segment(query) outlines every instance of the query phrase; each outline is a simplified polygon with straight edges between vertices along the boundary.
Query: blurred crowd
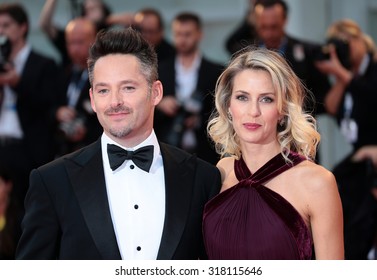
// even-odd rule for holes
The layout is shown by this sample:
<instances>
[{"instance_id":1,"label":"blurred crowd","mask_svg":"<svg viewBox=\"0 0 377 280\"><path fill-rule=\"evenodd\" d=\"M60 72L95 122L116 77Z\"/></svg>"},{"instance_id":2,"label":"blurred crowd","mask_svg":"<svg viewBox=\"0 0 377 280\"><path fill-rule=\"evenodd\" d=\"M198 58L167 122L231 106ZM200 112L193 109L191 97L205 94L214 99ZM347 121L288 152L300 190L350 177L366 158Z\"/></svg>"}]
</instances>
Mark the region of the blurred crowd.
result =
<instances>
[{"instance_id":1,"label":"blurred crowd","mask_svg":"<svg viewBox=\"0 0 377 280\"><path fill-rule=\"evenodd\" d=\"M164 88L164 96L155 113L155 132L161 141L177 146L214 164L219 160L213 145L208 139L206 128L208 119L214 107L213 94L217 80L225 66L206 57L199 47L204 35L202 18L196 13L183 11L177 14L169 24L172 36L171 42L166 39L164 21L159 10L147 7L135 12L113 13L103 0L87 0L80 3L80 12L61 29L54 21L58 0L46 0L39 16L39 27L60 54L59 64L46 55L34 50L27 37L30 25L27 10L22 5L14 3L0 3L0 259L13 259L20 232L20 222L23 212L23 202L28 186L28 176L33 169L95 141L103 132L92 109L88 92L90 87L86 61L89 47L93 42L97 33L110 28L136 28L156 50L159 62L159 76ZM263 47L276 50L287 60L308 90L304 108L314 116L325 114L335 118L345 139L354 147L352 152L333 169L338 182L343 205L345 229L346 259L376 259L376 254L377 202L375 171L377 159L377 119L373 113L377 105L377 62L376 49L372 38L364 33L356 22L345 18L331 24L326 35L326 44L305 41L285 32L290 10L284 1L272 0L253 0L236 30L218 41L226 41L224 46L231 55L247 47Z\"/></svg>"}]
</instances>

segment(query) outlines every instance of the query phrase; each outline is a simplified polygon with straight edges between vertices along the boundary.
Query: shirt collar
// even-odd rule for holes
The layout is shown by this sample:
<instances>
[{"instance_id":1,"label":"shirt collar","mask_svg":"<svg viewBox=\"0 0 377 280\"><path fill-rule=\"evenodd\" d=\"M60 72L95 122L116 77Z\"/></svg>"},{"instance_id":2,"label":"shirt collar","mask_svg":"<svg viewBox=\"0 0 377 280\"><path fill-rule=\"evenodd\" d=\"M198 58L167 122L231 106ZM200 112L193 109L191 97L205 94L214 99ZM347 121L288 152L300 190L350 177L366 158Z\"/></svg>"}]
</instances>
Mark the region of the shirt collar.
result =
<instances>
[{"instance_id":1,"label":"shirt collar","mask_svg":"<svg viewBox=\"0 0 377 280\"><path fill-rule=\"evenodd\" d=\"M133 147L126 147L116 142L112 139L105 133L102 134L101 141L102 153L104 157L107 161L108 162L107 148L107 144L113 144L123 148L124 149L128 150L133 151L142 147L150 145L153 145L154 147L153 161L152 164L150 171L154 170L154 165L156 164L158 156L160 155L160 148L158 140L154 131L155 130L152 130L151 134L142 142L137 145Z\"/></svg>"},{"instance_id":2,"label":"shirt collar","mask_svg":"<svg viewBox=\"0 0 377 280\"><path fill-rule=\"evenodd\" d=\"M285 54L288 44L288 40L286 36L285 35L281 42L279 47L276 51L282 55L286 55ZM266 44L265 46L264 42L261 42L259 45L259 47L266 48Z\"/></svg>"},{"instance_id":3,"label":"shirt collar","mask_svg":"<svg viewBox=\"0 0 377 280\"><path fill-rule=\"evenodd\" d=\"M194 60L190 68L185 68L181 63L181 62L178 55L177 58L176 60L175 58L175 66L177 70L177 71L184 72L196 72L199 68L202 60L202 56L200 52L199 51L196 55Z\"/></svg>"},{"instance_id":4,"label":"shirt collar","mask_svg":"<svg viewBox=\"0 0 377 280\"><path fill-rule=\"evenodd\" d=\"M31 51L31 47L30 44L26 43L22 49L18 52L13 61L15 69L17 73L17 74L21 75L22 72L25 64L26 64L27 59Z\"/></svg>"},{"instance_id":5,"label":"shirt collar","mask_svg":"<svg viewBox=\"0 0 377 280\"><path fill-rule=\"evenodd\" d=\"M361 76L363 76L367 70L370 60L370 56L367 54L365 54L360 65L358 70L358 74Z\"/></svg>"}]
</instances>

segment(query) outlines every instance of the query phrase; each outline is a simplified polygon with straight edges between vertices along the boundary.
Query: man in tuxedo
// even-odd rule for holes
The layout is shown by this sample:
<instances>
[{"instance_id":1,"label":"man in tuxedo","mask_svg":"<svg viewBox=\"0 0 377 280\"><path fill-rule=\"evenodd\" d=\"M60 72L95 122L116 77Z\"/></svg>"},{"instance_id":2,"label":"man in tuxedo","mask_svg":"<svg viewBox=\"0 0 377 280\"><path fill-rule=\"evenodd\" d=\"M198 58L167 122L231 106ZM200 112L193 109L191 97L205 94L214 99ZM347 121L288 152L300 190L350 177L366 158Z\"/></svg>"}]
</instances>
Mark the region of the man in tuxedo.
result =
<instances>
[{"instance_id":1,"label":"man in tuxedo","mask_svg":"<svg viewBox=\"0 0 377 280\"><path fill-rule=\"evenodd\" d=\"M213 95L217 79L221 73L223 66L213 62L204 57L199 47L201 41L203 36L201 19L194 13L183 12L177 15L172 22L172 31L174 44L177 54L159 63L159 77L164 86L164 92L166 93L161 102L157 107L155 124L157 136L166 142L183 149L191 153L195 153L201 158L214 164L219 160L212 144L209 142L206 129L208 119L214 107L213 99Z\"/></svg>"},{"instance_id":2,"label":"man in tuxedo","mask_svg":"<svg viewBox=\"0 0 377 280\"><path fill-rule=\"evenodd\" d=\"M54 102L57 79L57 66L53 60L36 52L27 40L29 25L28 15L23 7L16 3L1 3L0 8L0 37L9 39L10 45L8 57L1 63L0 78L0 162L6 166L15 177L13 189L18 199L18 203L22 206L28 185L29 174L31 170L53 159L53 119L51 111Z\"/></svg>"},{"instance_id":3,"label":"man in tuxedo","mask_svg":"<svg viewBox=\"0 0 377 280\"><path fill-rule=\"evenodd\" d=\"M26 212L22 225L23 232L17 250L17 259L197 259L206 257L202 237L202 211L205 203L219 192L221 181L219 171L213 166L175 147L159 142L153 130L154 107L162 100L163 90L157 73L157 56L152 46L147 43L138 32L128 28L100 32L91 48L88 63L91 105L103 127L104 133L98 141L72 154L65 156L35 170L31 174L31 183L25 202Z\"/></svg>"}]
</instances>

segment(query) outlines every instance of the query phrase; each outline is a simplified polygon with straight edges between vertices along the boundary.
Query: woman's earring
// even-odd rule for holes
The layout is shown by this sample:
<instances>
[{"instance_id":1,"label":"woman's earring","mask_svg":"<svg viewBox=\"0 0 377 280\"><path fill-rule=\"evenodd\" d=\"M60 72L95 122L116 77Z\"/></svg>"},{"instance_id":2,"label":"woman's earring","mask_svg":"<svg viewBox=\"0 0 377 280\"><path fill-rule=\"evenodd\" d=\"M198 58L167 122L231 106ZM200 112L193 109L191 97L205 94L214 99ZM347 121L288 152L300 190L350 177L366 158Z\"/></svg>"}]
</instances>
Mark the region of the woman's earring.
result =
<instances>
[{"instance_id":1,"label":"woman's earring","mask_svg":"<svg viewBox=\"0 0 377 280\"><path fill-rule=\"evenodd\" d=\"M229 110L228 109L227 116L230 122L232 122L232 116Z\"/></svg>"},{"instance_id":2,"label":"woman's earring","mask_svg":"<svg viewBox=\"0 0 377 280\"><path fill-rule=\"evenodd\" d=\"M278 122L278 131L283 131L285 128L285 122L286 124L285 119L285 117L282 117Z\"/></svg>"},{"instance_id":3,"label":"woman's earring","mask_svg":"<svg viewBox=\"0 0 377 280\"><path fill-rule=\"evenodd\" d=\"M285 124L285 118L284 117L280 119L279 122L279 126L283 127Z\"/></svg>"}]
</instances>

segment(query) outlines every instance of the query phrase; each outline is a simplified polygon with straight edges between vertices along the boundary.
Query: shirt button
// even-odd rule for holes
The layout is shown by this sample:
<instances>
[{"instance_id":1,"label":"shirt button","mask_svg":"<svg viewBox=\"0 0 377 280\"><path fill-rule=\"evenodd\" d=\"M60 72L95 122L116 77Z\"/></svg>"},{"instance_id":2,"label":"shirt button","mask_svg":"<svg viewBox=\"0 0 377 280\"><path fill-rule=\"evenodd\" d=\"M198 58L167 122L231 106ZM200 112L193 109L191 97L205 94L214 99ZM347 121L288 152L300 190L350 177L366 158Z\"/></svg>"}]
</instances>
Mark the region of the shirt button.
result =
<instances>
[{"instance_id":1,"label":"shirt button","mask_svg":"<svg viewBox=\"0 0 377 280\"><path fill-rule=\"evenodd\" d=\"M135 167L135 166L131 164L130 167L130 169L134 169Z\"/></svg>"},{"instance_id":2,"label":"shirt button","mask_svg":"<svg viewBox=\"0 0 377 280\"><path fill-rule=\"evenodd\" d=\"M135 249L137 249L137 251L141 251L141 247L139 246Z\"/></svg>"},{"instance_id":3,"label":"shirt button","mask_svg":"<svg viewBox=\"0 0 377 280\"><path fill-rule=\"evenodd\" d=\"M139 207L139 206L135 204L134 207L134 209L138 209Z\"/></svg>"}]
</instances>

